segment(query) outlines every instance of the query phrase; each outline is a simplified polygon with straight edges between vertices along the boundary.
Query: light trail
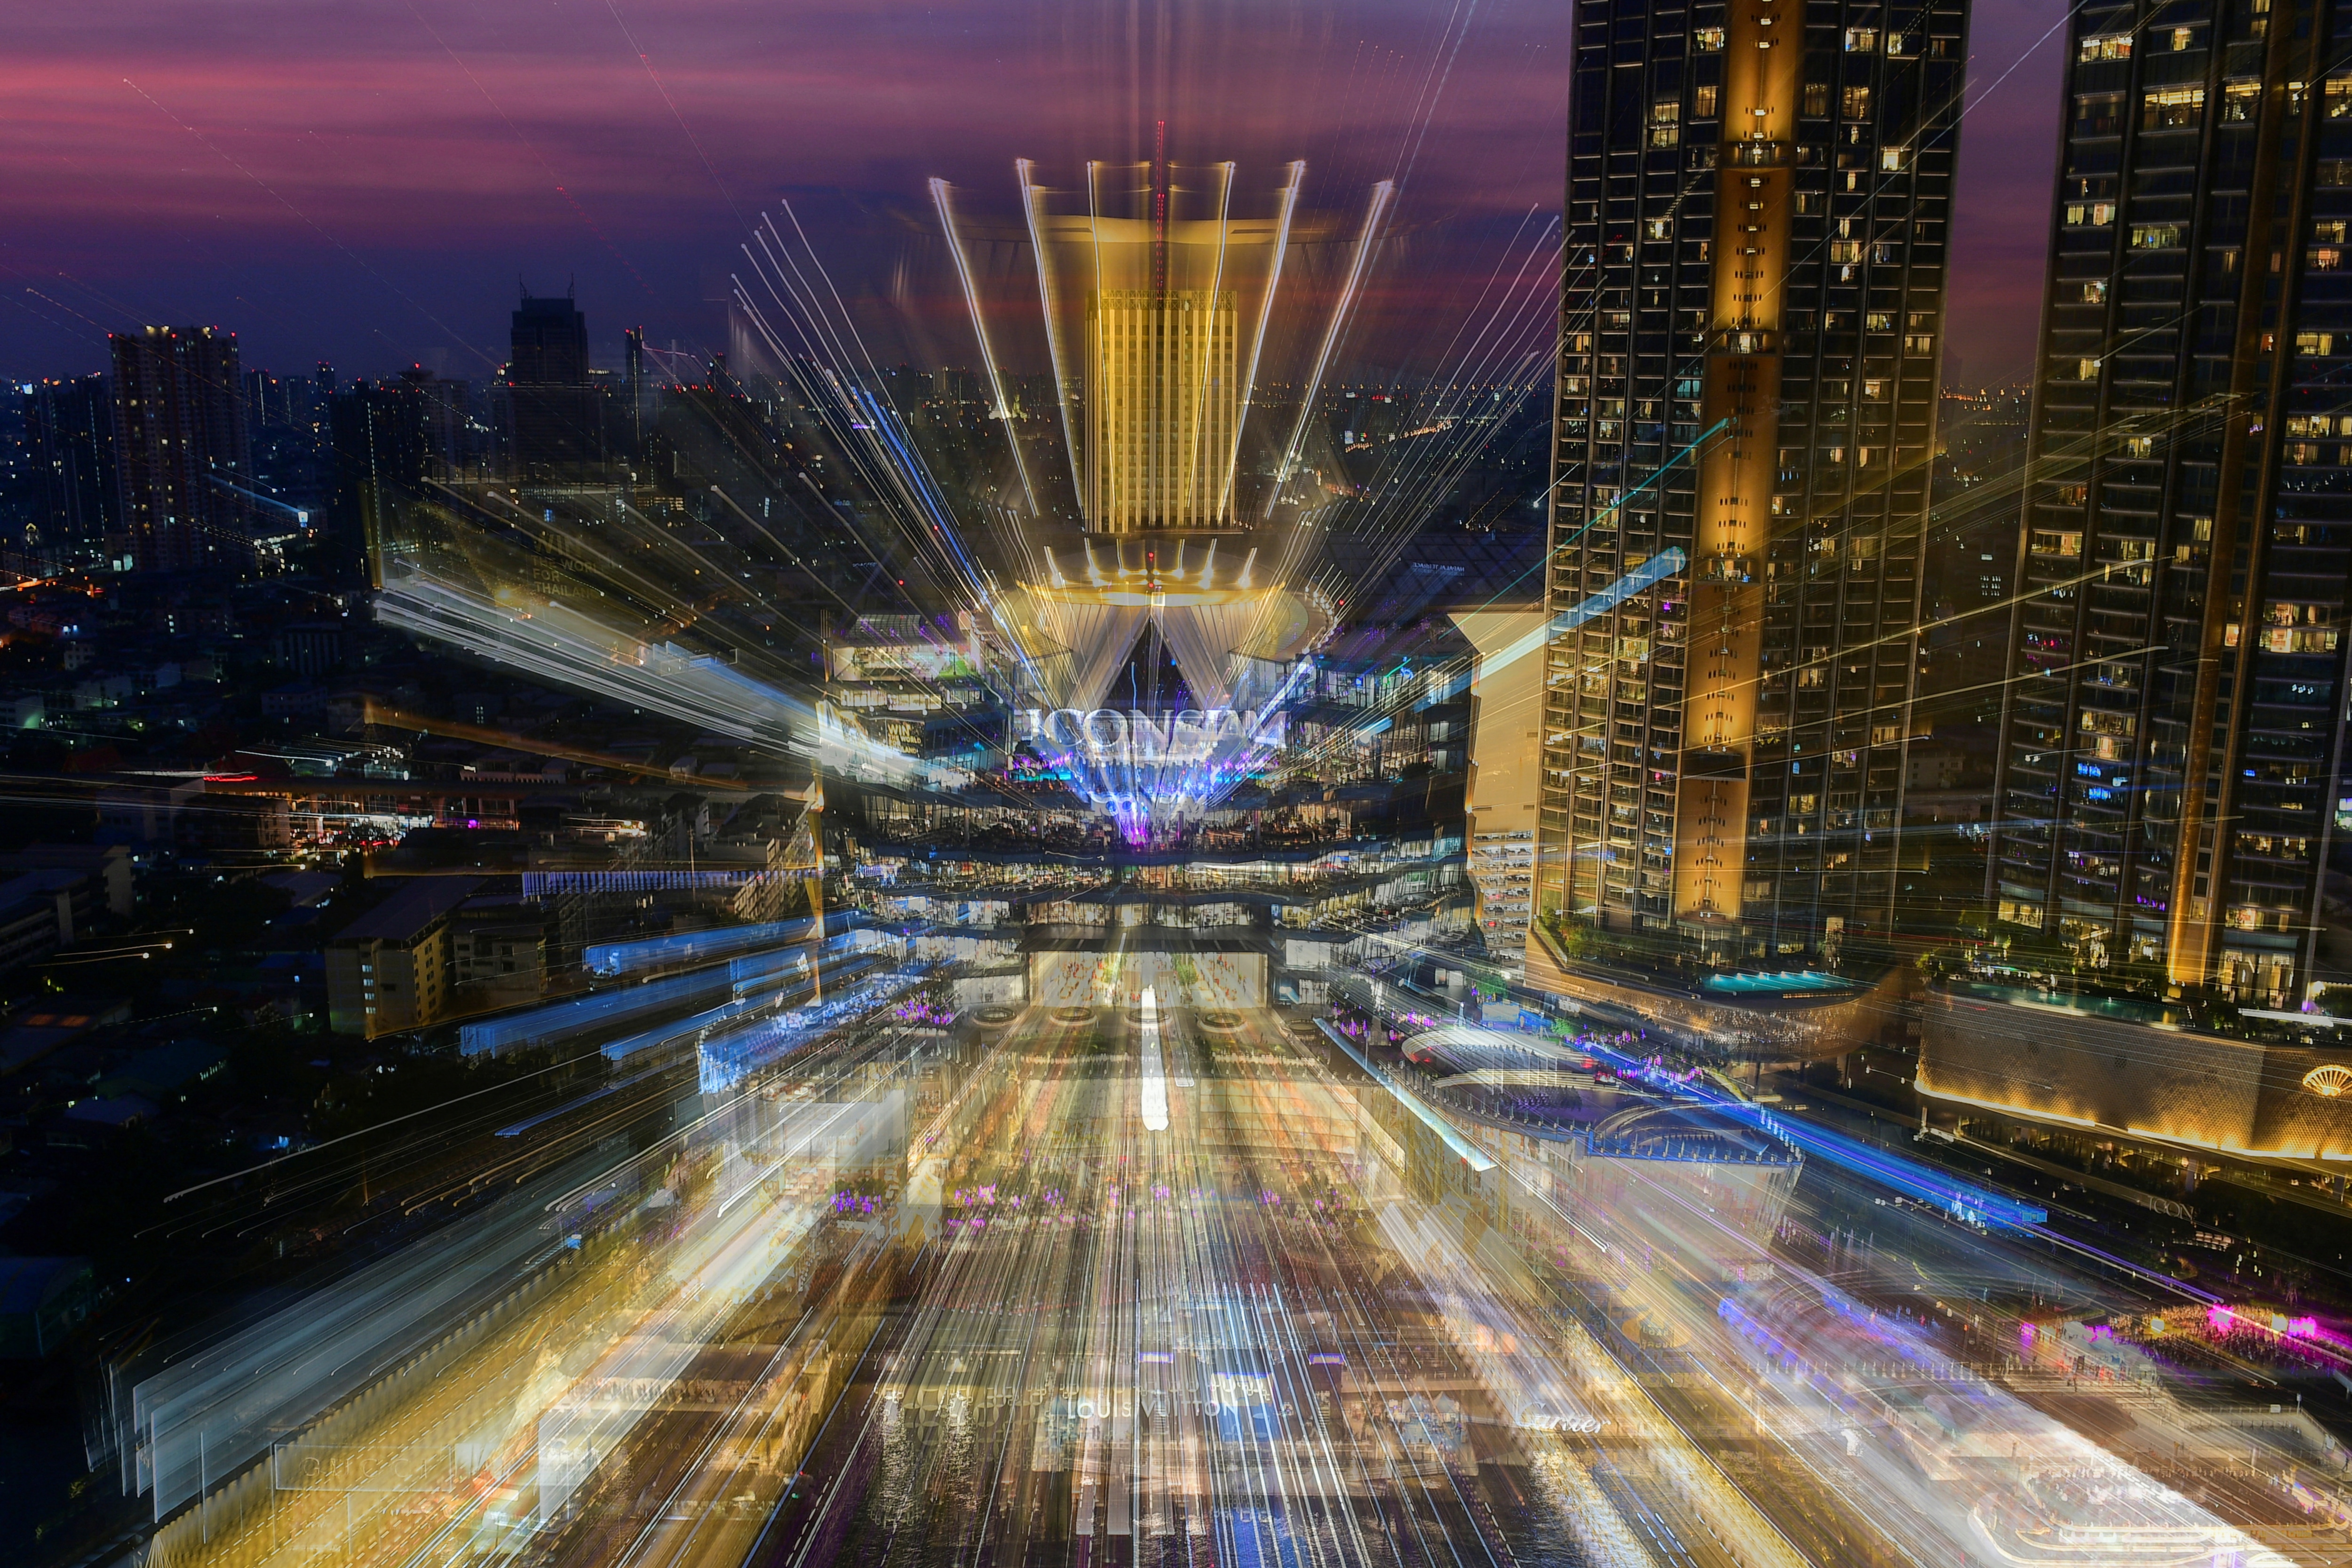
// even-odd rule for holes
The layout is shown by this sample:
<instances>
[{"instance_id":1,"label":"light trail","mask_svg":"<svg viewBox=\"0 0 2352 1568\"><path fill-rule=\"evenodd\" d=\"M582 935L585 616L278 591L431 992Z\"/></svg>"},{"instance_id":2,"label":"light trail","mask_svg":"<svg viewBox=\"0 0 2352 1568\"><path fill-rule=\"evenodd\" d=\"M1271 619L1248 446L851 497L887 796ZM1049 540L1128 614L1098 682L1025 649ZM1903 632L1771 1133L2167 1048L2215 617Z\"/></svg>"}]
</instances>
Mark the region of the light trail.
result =
<instances>
[{"instance_id":1,"label":"light trail","mask_svg":"<svg viewBox=\"0 0 2352 1568\"><path fill-rule=\"evenodd\" d=\"M958 278L994 399L993 416L1003 424L1011 455L1032 517L1038 515L1036 498L1021 447L1013 409L990 339L977 283L954 220L950 186L946 181L934 177L928 184L955 267ZM1024 194L1029 190L1026 161L1017 166ZM1045 269L1040 262L1041 279Z\"/></svg>"},{"instance_id":2,"label":"light trail","mask_svg":"<svg viewBox=\"0 0 2352 1568\"><path fill-rule=\"evenodd\" d=\"M1352 309L1397 189L1394 181L1381 180L1373 188L1341 289L1325 330L1315 361L1304 382L1299 411L1275 468L1275 479L1261 514L1261 521L1268 521L1300 455L1305 434L1322 382L1340 340L1351 320Z\"/></svg>"},{"instance_id":3,"label":"light trail","mask_svg":"<svg viewBox=\"0 0 2352 1568\"><path fill-rule=\"evenodd\" d=\"M526 754L559 758L645 776L674 778L670 770L588 748L577 747L498 729L423 714L382 701L371 694L364 700L362 722L483 742ZM729 780L698 781L699 786L731 792L745 792L749 786Z\"/></svg>"},{"instance_id":4,"label":"light trail","mask_svg":"<svg viewBox=\"0 0 2352 1568\"><path fill-rule=\"evenodd\" d=\"M1490 679L1522 658L1545 655L1556 639L1608 613L1686 570L1687 559L1681 548L1671 546L1626 573L1606 587L1553 616L1496 653L1479 661L1480 679ZM1364 712L1346 726L1337 726L1308 755L1308 761L1331 755L1386 729L1405 707L1431 700L1413 691Z\"/></svg>"},{"instance_id":5,"label":"light trail","mask_svg":"<svg viewBox=\"0 0 2352 1568\"><path fill-rule=\"evenodd\" d=\"M1139 1089L1139 1115L1146 1131L1164 1133L1170 1127L1167 1079L1160 1037L1160 1027L1156 990L1148 987L1143 994L1141 1021L1141 1072Z\"/></svg>"},{"instance_id":6,"label":"light trail","mask_svg":"<svg viewBox=\"0 0 2352 1568\"><path fill-rule=\"evenodd\" d=\"M870 1009L750 1073L643 1153L532 1189L520 1237L532 1284L383 1395L337 1405L276 1449L278 1485L213 1487L209 1537L179 1516L172 1562L272 1568L331 1549L361 1563L828 1563L852 1538L869 1567L1112 1552L1358 1565L1587 1560L1712 1568L1855 1562L1943 1564L1973 1552L2023 1559L2052 1532L2101 1543L2101 1563L2283 1563L2243 1527L2030 1407L2006 1372L1925 1329L1926 1298L1977 1267L2031 1268L2029 1227L1988 1232L1905 1207L1945 1248L1905 1247L1899 1281L1815 1268L1790 1249L1790 1219L1752 1199L1757 1165L1613 1156L1388 1089L1343 1035L1328 1058L1265 1011L1205 1012L1151 988L1066 1015L1027 1012L986 1049L910 1054ZM1801 1136L1686 1091L1618 1052L1626 1087L1775 1137ZM1803 1167L1809 1204L1889 1187L1878 1164L1852 1174L1826 1156ZM2209 1444L2180 1405L2134 1404L2150 1436L2133 1453ZM878 1280L911 1270L903 1305L884 1311ZM1988 1332L2014 1336L2014 1308L1985 1307Z\"/></svg>"},{"instance_id":7,"label":"light trail","mask_svg":"<svg viewBox=\"0 0 2352 1568\"><path fill-rule=\"evenodd\" d=\"M934 764L872 741L825 706L772 686L715 658L673 643L648 643L637 628L611 615L503 584L491 588L441 574L418 558L403 556L387 563L383 591L374 601L379 622L457 646L492 663L506 664L552 683L662 713L774 754L812 756L827 768L862 770L893 782L932 781L954 789L971 781L967 772ZM509 582L528 580L520 571Z\"/></svg>"}]
</instances>

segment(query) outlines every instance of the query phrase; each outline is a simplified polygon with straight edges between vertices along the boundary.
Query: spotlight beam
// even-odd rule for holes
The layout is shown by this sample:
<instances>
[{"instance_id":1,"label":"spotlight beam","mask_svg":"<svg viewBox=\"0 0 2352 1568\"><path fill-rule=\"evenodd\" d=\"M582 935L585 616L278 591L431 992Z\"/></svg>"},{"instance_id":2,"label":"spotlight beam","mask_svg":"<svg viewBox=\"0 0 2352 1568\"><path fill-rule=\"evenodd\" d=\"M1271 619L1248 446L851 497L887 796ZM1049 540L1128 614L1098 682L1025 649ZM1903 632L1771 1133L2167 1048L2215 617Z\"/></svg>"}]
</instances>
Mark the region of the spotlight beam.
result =
<instances>
[{"instance_id":1,"label":"spotlight beam","mask_svg":"<svg viewBox=\"0 0 2352 1568\"><path fill-rule=\"evenodd\" d=\"M1004 425L1008 445L1033 518L1038 515L1038 507L1000 368L990 340L975 278L953 216L950 186L945 180L934 177L928 183L951 254L995 401L997 416Z\"/></svg>"},{"instance_id":2,"label":"spotlight beam","mask_svg":"<svg viewBox=\"0 0 2352 1568\"><path fill-rule=\"evenodd\" d=\"M1382 223L1395 195L1395 183L1385 180L1375 184L1343 288L1330 317L1313 369L1306 380L1298 412L1260 517L1268 519L1296 465L1323 377L1348 323Z\"/></svg>"}]
</instances>

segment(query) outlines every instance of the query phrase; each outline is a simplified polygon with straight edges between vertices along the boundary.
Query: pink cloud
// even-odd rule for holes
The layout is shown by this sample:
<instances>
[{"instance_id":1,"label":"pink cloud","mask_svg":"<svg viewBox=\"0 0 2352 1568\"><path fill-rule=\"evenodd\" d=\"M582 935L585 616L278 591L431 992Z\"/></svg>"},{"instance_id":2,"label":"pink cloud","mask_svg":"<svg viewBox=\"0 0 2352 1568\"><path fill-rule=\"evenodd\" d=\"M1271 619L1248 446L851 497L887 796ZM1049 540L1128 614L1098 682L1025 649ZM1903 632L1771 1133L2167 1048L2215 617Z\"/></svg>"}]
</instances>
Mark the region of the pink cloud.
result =
<instances>
[{"instance_id":1,"label":"pink cloud","mask_svg":"<svg viewBox=\"0 0 2352 1568\"><path fill-rule=\"evenodd\" d=\"M1326 8L1256 0L1083 11L1055 0L950 0L919 10L825 0L782 5L709 0L653 5L556 0L524 5L253 4L229 7L113 0L19 17L0 66L0 196L12 220L0 243L0 288L20 309L0 314L0 369L39 373L89 322L33 310L20 290L37 285L95 322L114 311L230 320L277 357L403 358L452 340L494 353L515 272L548 280L575 274L600 331L636 314L688 339L713 336L709 281L730 266L742 222L789 190L838 192L819 246L878 298L923 275L924 178L945 175L981 206L1008 206L1013 157L1071 172L1087 158L1140 158L1161 119L1180 159L1238 158L1248 171L1307 158L1310 204L1351 221L1370 182L1410 169L1398 221L1414 235L1414 272L1383 280L1384 320L1458 316L1523 212L1556 213L1561 192L1570 11L1549 0L1495 0L1449 58L1448 8L1400 1ZM1953 340L1972 367L2031 353L2019 300L2037 298L2054 86L2024 71L1966 132ZM1979 71L2041 26L2025 0L1984 0ZM1166 37L1126 37L1128 16L1168 18Z\"/></svg>"}]
</instances>

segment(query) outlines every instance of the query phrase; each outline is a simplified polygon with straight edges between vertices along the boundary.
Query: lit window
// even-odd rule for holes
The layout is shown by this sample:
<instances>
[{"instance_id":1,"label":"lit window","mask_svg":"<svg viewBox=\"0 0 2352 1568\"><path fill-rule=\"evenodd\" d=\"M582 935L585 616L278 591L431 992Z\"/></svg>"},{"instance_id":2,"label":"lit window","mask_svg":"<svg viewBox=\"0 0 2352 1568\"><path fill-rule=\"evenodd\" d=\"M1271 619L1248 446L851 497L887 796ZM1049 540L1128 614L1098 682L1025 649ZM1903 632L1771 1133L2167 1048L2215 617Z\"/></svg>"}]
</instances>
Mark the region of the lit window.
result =
<instances>
[{"instance_id":1,"label":"lit window","mask_svg":"<svg viewBox=\"0 0 2352 1568\"><path fill-rule=\"evenodd\" d=\"M2080 41L2077 59L2082 62L2130 58L2134 39L2129 33L2087 36Z\"/></svg>"},{"instance_id":2,"label":"lit window","mask_svg":"<svg viewBox=\"0 0 2352 1568\"><path fill-rule=\"evenodd\" d=\"M2183 87L2149 91L2144 94L2142 125L2143 131L2157 131L2194 127L2200 120L2205 94L2202 87Z\"/></svg>"}]
</instances>

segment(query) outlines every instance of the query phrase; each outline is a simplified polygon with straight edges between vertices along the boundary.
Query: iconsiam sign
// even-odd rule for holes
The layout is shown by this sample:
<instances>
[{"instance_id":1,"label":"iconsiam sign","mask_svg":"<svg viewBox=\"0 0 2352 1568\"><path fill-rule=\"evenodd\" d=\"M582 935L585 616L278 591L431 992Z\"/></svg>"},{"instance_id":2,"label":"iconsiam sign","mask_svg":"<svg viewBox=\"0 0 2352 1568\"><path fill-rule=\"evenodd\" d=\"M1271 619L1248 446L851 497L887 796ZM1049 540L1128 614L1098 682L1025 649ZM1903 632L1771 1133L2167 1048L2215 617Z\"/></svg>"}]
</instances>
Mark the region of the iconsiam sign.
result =
<instances>
[{"instance_id":1,"label":"iconsiam sign","mask_svg":"<svg viewBox=\"0 0 2352 1568\"><path fill-rule=\"evenodd\" d=\"M1313 517L1287 489L1318 382L1344 326L1391 192L1380 186L1360 233L1334 247L1348 259L1317 307L1283 315L1285 268L1303 247L1332 239L1296 218L1304 163L1286 165L1282 185L1263 201L1237 200L1235 164L1180 167L1160 159L1138 165L1087 164L1081 189L1038 185L1026 161L1017 166L1023 223L1036 261L1036 307L1000 310L984 303L946 186L934 187L1000 406L1009 410L994 347L1013 316L1051 361L1078 531L1055 537L1034 521L1024 532L1013 587L991 596L997 630L1016 647L1031 700L1020 739L1138 843L1179 829L1271 760L1286 734L1282 712L1311 668L1310 655L1336 628L1335 605L1318 589L1292 580L1313 553ZM1252 395L1271 355L1298 355L1299 416L1286 431L1253 427ZM1150 697L1123 709L1105 705L1148 636L1156 673L1161 648L1181 675L1183 697L1164 703L1154 674ZM1271 476L1261 494L1243 494L1243 475ZM1022 468L1024 487L1047 480Z\"/></svg>"},{"instance_id":2,"label":"iconsiam sign","mask_svg":"<svg viewBox=\"0 0 2352 1568\"><path fill-rule=\"evenodd\" d=\"M1047 577L999 601L1000 625L1026 649L1036 705L1025 712L1018 734L1034 754L1060 771L1075 791L1114 817L1123 836L1136 843L1178 829L1269 762L1286 738L1283 710L1311 669L1311 651L1335 626L1333 606L1318 590L1254 586L1249 558L1228 576L1219 572L1217 539L1196 554L1180 539L1173 563L1163 572L1148 545L1139 564L1118 565L1135 548L1083 546L1081 575L1066 573L1050 548L1043 552ZM1197 706L1155 711L1104 706L1110 689L1147 632L1165 644Z\"/></svg>"},{"instance_id":3,"label":"iconsiam sign","mask_svg":"<svg viewBox=\"0 0 2352 1568\"><path fill-rule=\"evenodd\" d=\"M1144 843L1158 830L1179 827L1268 762L1285 742L1285 716L1277 710L1188 709L1164 713L1104 709L1030 709L1023 714L1022 736L1034 752L1058 768L1080 793L1109 814L1129 843Z\"/></svg>"}]
</instances>

